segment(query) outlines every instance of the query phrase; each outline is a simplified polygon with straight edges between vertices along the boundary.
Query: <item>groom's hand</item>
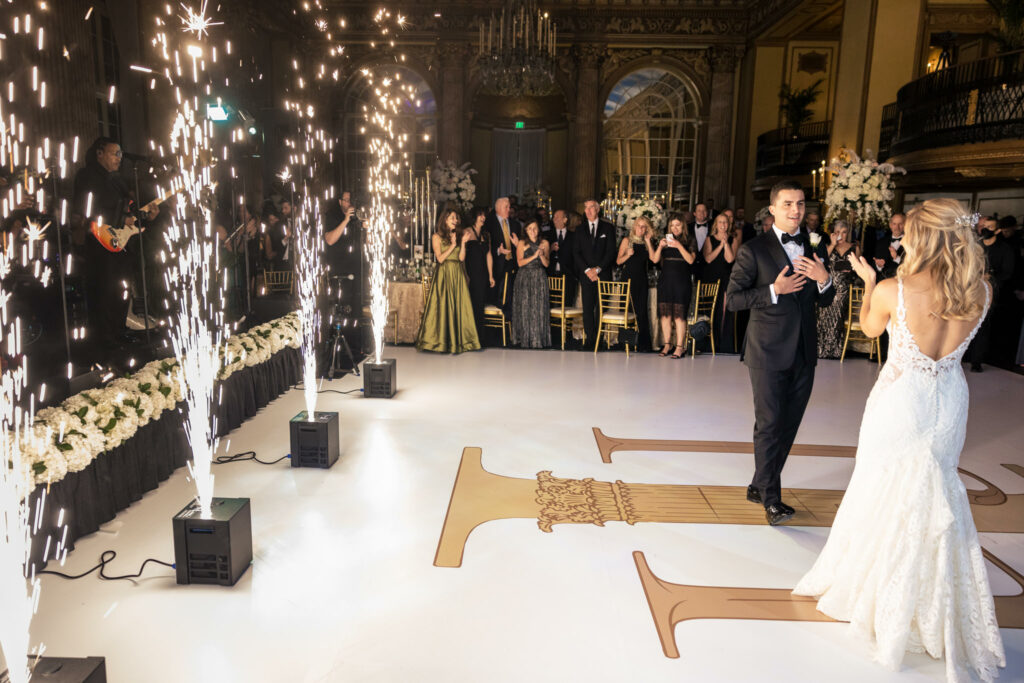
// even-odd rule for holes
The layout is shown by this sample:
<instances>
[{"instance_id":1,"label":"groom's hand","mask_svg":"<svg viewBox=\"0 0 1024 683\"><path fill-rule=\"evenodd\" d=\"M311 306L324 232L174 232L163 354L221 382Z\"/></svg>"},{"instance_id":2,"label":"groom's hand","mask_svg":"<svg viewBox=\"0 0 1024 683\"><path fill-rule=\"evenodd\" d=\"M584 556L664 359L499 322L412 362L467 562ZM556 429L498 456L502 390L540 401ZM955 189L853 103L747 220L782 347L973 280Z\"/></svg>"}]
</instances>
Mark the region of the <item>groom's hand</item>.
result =
<instances>
[{"instance_id":1,"label":"groom's hand","mask_svg":"<svg viewBox=\"0 0 1024 683\"><path fill-rule=\"evenodd\" d=\"M806 281L806 277L801 274L796 273L792 275L786 275L790 270L790 266L786 266L779 274L774 283L774 288L776 295L782 295L800 291L803 287Z\"/></svg>"},{"instance_id":2,"label":"groom's hand","mask_svg":"<svg viewBox=\"0 0 1024 683\"><path fill-rule=\"evenodd\" d=\"M822 260L815 254L813 259L802 257L796 258L795 268L797 272L818 283L824 285L828 280L829 275Z\"/></svg>"}]
</instances>

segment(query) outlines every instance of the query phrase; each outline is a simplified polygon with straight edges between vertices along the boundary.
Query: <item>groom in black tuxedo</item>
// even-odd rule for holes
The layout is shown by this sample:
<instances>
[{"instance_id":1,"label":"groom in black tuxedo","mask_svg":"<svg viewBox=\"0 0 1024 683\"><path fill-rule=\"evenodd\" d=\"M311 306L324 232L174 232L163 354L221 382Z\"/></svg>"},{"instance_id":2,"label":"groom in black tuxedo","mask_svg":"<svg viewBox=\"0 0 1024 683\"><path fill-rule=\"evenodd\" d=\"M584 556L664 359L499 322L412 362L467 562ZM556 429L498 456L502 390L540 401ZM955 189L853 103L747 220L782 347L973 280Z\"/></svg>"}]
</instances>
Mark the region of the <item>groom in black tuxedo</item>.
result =
<instances>
[{"instance_id":1,"label":"groom in black tuxedo","mask_svg":"<svg viewBox=\"0 0 1024 683\"><path fill-rule=\"evenodd\" d=\"M589 199L584 202L584 220L575 232L573 246L573 260L580 280L585 335L584 348L596 341L598 319L598 279L612 280L612 266L615 256L615 228L610 222L600 219L600 206L596 200Z\"/></svg>"},{"instance_id":2,"label":"groom in black tuxedo","mask_svg":"<svg viewBox=\"0 0 1024 683\"><path fill-rule=\"evenodd\" d=\"M774 219L774 227L740 247L728 286L726 304L730 311L751 310L742 356L751 377L755 415L754 435L755 473L747 492L747 500L764 505L768 522L773 526L791 518L795 511L781 500L781 472L794 441L812 390L817 354L816 306L828 306L836 295L825 263L827 253L824 241L814 248L807 233L799 229L805 210L804 190L796 180L785 180L772 187L769 209Z\"/></svg>"}]
</instances>

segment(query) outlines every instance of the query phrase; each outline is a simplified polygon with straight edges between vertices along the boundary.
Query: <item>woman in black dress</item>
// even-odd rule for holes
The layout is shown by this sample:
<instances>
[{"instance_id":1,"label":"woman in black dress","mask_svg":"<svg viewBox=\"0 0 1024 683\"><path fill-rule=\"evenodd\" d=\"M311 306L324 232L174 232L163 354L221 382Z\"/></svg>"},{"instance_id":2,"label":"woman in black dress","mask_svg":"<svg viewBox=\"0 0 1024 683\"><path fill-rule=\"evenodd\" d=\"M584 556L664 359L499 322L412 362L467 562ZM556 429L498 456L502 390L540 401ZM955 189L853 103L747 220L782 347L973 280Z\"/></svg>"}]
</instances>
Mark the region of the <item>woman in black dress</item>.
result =
<instances>
[{"instance_id":1,"label":"woman in black dress","mask_svg":"<svg viewBox=\"0 0 1024 683\"><path fill-rule=\"evenodd\" d=\"M829 257L826 265L832 277L835 294L832 304L826 307L818 309L817 315L818 357L836 359L840 358L845 337L845 321L848 308L849 290L856 276L851 267L848 257L851 252L860 257L859 246L852 242L849 224L844 220L836 220L827 248Z\"/></svg>"},{"instance_id":2,"label":"woman in black dress","mask_svg":"<svg viewBox=\"0 0 1024 683\"><path fill-rule=\"evenodd\" d=\"M737 352L735 336L735 312L726 312L724 302L731 272L742 237L726 213L722 213L716 217L703 248L704 265L702 271L701 281L707 283L718 282L719 288L715 303L714 322L714 335L718 349L724 351Z\"/></svg>"},{"instance_id":3,"label":"woman in black dress","mask_svg":"<svg viewBox=\"0 0 1024 683\"><path fill-rule=\"evenodd\" d=\"M668 219L668 232L650 257L653 262L662 264L662 270L658 285L658 308L664 345L659 355L666 356L672 347L669 342L674 321L676 337L675 349L671 357L677 359L685 356L685 345L688 317L692 291L692 266L696 258L697 249L695 240L690 234L682 215L673 212Z\"/></svg>"},{"instance_id":4,"label":"woman in black dress","mask_svg":"<svg viewBox=\"0 0 1024 683\"><path fill-rule=\"evenodd\" d=\"M620 242L616 264L622 267L622 280L630 282L630 298L638 329L638 337L637 352L650 351L652 344L649 315L648 272L649 255L654 251L652 243L653 228L649 219L642 216L635 219L629 234Z\"/></svg>"},{"instance_id":5,"label":"woman in black dress","mask_svg":"<svg viewBox=\"0 0 1024 683\"><path fill-rule=\"evenodd\" d=\"M470 226L462 233L466 251L465 264L474 317L479 337L483 341L484 319L484 310L489 290L494 286L492 254L490 248L490 236L487 231L481 230L486 218L486 210L477 207L470 214Z\"/></svg>"}]
</instances>

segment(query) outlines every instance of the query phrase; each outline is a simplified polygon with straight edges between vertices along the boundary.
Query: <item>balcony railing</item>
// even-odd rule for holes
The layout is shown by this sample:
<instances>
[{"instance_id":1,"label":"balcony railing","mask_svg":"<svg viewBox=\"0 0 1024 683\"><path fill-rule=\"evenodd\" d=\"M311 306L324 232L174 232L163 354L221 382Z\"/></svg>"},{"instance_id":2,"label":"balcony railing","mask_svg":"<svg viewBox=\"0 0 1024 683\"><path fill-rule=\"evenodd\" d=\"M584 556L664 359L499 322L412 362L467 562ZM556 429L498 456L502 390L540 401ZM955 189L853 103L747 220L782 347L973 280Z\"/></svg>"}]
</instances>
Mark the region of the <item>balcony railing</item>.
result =
<instances>
[{"instance_id":1,"label":"balcony railing","mask_svg":"<svg viewBox=\"0 0 1024 683\"><path fill-rule=\"evenodd\" d=\"M792 127L784 127L758 136L755 175L758 178L793 175L807 175L820 166L821 162L827 158L831 131L831 120L802 124L794 137Z\"/></svg>"},{"instance_id":2,"label":"balcony railing","mask_svg":"<svg viewBox=\"0 0 1024 683\"><path fill-rule=\"evenodd\" d=\"M907 84L900 89L896 103L884 108L879 147L879 159L937 147L1013 139L1024 139L1024 50L962 64L935 72Z\"/></svg>"}]
</instances>

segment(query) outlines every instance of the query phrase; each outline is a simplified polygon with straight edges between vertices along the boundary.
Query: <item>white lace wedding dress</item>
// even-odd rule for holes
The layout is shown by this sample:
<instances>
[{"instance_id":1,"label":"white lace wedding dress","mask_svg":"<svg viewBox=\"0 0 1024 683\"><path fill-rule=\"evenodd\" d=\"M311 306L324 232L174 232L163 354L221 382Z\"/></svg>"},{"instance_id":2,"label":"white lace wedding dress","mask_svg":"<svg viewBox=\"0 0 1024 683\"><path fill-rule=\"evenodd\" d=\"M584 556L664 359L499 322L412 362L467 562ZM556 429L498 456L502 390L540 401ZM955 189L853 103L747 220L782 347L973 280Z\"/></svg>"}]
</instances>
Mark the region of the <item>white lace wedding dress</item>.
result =
<instances>
[{"instance_id":1,"label":"white lace wedding dress","mask_svg":"<svg viewBox=\"0 0 1024 683\"><path fill-rule=\"evenodd\" d=\"M907 326L902 279L899 280L897 314L888 326L890 342L888 359L867 401L859 437L855 468L822 554L792 592L799 595L819 597L818 610L835 619L850 622L853 632L873 640L875 659L892 670L898 669L906 651L945 657L948 682L971 681L971 673L987 682L998 676L997 667L1006 663L984 561L965 488L956 471L964 443L969 399L961 359L980 325L951 353L936 362L921 352ZM991 293L987 290L985 308L987 313Z\"/></svg>"}]
</instances>

